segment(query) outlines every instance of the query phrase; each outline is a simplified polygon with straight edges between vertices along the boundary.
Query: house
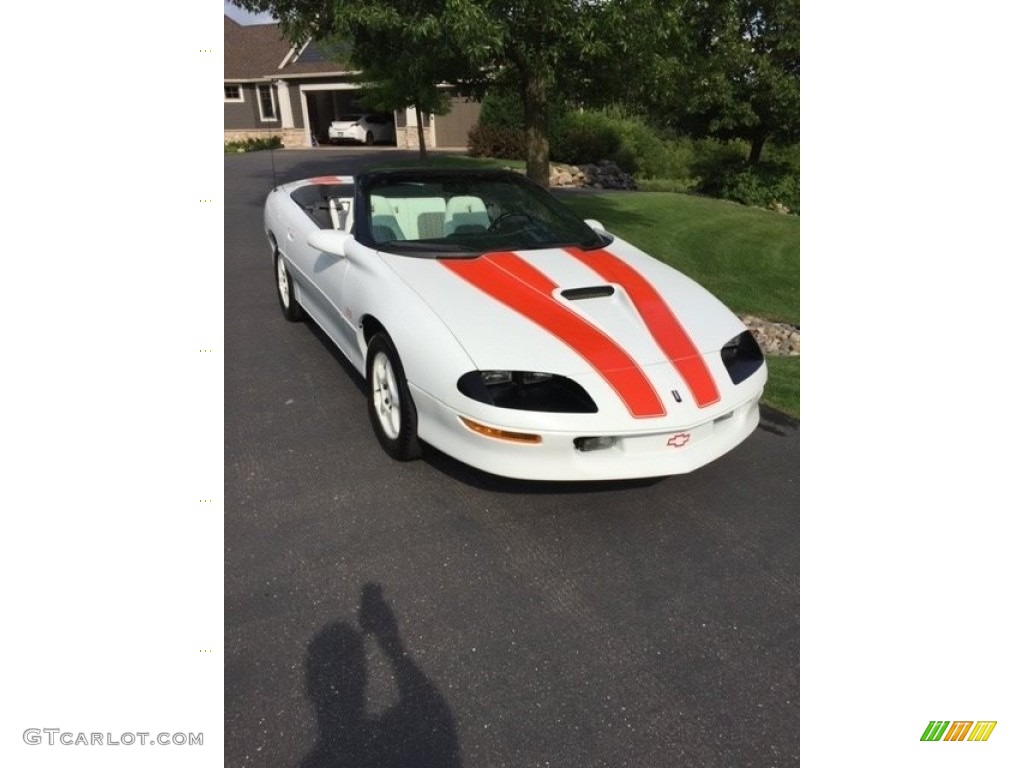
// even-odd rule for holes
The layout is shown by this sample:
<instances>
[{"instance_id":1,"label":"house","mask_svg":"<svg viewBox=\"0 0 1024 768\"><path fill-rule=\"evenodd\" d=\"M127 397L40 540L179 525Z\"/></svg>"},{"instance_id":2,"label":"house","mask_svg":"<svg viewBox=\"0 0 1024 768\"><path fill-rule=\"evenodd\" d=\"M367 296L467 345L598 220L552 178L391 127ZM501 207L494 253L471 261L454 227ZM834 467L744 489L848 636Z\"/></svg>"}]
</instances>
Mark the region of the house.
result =
<instances>
[{"instance_id":1,"label":"house","mask_svg":"<svg viewBox=\"0 0 1024 768\"><path fill-rule=\"evenodd\" d=\"M310 43L296 47L282 37L277 24L241 25L225 16L224 63L224 142L280 134L285 147L296 148L325 143L330 122L343 115L368 111L359 104L360 85L357 71L346 69ZM425 141L428 147L466 147L469 129L478 121L480 103L453 96L451 112L444 116L426 115L424 123ZM418 148L415 111L410 107L394 112L397 147Z\"/></svg>"}]
</instances>

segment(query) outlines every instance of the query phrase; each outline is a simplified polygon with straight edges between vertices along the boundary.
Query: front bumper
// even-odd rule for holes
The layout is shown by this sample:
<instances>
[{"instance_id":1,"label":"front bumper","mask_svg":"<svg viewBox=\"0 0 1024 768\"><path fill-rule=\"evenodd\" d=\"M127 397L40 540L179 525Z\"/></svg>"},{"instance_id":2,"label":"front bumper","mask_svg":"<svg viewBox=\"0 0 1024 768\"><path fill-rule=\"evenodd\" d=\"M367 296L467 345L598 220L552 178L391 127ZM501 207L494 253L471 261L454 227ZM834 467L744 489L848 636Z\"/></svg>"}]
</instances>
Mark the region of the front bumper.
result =
<instances>
[{"instance_id":1,"label":"front bumper","mask_svg":"<svg viewBox=\"0 0 1024 768\"><path fill-rule=\"evenodd\" d=\"M423 440L466 464L497 475L521 479L566 481L627 479L664 476L691 472L720 457L746 439L758 426L760 393L712 419L696 424L626 432L530 431L541 436L540 444L524 444L486 437L470 430L461 421L458 413L421 390L411 387L419 418L419 434ZM578 450L575 440L582 437L614 437L612 447L587 451Z\"/></svg>"}]
</instances>

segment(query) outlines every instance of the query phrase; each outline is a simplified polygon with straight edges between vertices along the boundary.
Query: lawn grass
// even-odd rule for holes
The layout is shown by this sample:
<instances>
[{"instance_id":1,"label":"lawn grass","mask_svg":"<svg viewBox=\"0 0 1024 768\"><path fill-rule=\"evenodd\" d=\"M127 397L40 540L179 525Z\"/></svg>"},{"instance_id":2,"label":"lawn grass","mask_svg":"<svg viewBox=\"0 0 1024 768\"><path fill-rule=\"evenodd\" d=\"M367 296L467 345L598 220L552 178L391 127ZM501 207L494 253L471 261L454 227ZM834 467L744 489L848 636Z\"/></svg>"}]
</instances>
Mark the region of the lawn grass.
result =
<instances>
[{"instance_id":1,"label":"lawn grass","mask_svg":"<svg viewBox=\"0 0 1024 768\"><path fill-rule=\"evenodd\" d=\"M794 418L799 419L800 413L799 383L800 373L800 357L795 355L790 357L768 357L768 379L762 402Z\"/></svg>"},{"instance_id":2,"label":"lawn grass","mask_svg":"<svg viewBox=\"0 0 1024 768\"><path fill-rule=\"evenodd\" d=\"M610 231L693 278L713 293L735 312L753 314L763 318L799 325L799 219L720 200L666 192L634 192L602 195L581 194L560 196L562 200L581 216L598 220Z\"/></svg>"}]
</instances>

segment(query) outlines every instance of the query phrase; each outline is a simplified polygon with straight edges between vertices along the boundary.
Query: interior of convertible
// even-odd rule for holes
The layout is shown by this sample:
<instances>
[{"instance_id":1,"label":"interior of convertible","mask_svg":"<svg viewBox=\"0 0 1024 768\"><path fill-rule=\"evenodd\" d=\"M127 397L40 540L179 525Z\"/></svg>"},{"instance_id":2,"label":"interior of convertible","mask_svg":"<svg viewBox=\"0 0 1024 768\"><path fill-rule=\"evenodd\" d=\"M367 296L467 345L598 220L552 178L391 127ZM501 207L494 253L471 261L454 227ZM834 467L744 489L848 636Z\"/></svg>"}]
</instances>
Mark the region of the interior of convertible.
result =
<instances>
[{"instance_id":1,"label":"interior of convertible","mask_svg":"<svg viewBox=\"0 0 1024 768\"><path fill-rule=\"evenodd\" d=\"M577 246L585 249L599 247L607 243L575 214L545 191L523 180L453 172L449 174L432 174L428 177L388 175L366 190L369 206L359 215L368 217L356 224L354 206L355 184L348 183L314 183L293 189L291 197L319 228L355 232L363 244L374 248L389 247L389 252L430 258L457 254L460 258L486 252L535 248Z\"/></svg>"},{"instance_id":2,"label":"interior of convertible","mask_svg":"<svg viewBox=\"0 0 1024 768\"><path fill-rule=\"evenodd\" d=\"M346 231L350 230L352 200L355 192L354 184L311 184L297 188L291 193L291 197L321 229L336 229Z\"/></svg>"},{"instance_id":3,"label":"interior of convertible","mask_svg":"<svg viewBox=\"0 0 1024 768\"><path fill-rule=\"evenodd\" d=\"M387 242L410 240L429 240L473 232L486 232L491 223L485 203L480 197L469 195L452 196L448 199L439 196L411 197L382 196L374 194L371 198L371 223L374 241Z\"/></svg>"}]
</instances>

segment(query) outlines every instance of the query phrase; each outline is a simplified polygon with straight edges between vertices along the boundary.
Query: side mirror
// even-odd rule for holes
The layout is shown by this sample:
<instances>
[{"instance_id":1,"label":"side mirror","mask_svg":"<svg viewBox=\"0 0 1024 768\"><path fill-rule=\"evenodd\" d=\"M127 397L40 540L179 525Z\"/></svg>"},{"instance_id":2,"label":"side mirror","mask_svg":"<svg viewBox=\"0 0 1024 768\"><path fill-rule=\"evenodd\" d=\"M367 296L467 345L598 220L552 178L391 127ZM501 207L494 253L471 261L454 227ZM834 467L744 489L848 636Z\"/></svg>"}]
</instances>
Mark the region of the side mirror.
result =
<instances>
[{"instance_id":1,"label":"side mirror","mask_svg":"<svg viewBox=\"0 0 1024 768\"><path fill-rule=\"evenodd\" d=\"M349 233L331 229L321 229L310 234L307 240L307 244L316 250L338 256L344 258L346 255L345 250L346 246L353 236Z\"/></svg>"},{"instance_id":2,"label":"side mirror","mask_svg":"<svg viewBox=\"0 0 1024 768\"><path fill-rule=\"evenodd\" d=\"M596 232L601 233L607 232L602 223L595 219L591 219L587 218L589 219L584 219L584 223L588 225L592 229Z\"/></svg>"}]
</instances>

